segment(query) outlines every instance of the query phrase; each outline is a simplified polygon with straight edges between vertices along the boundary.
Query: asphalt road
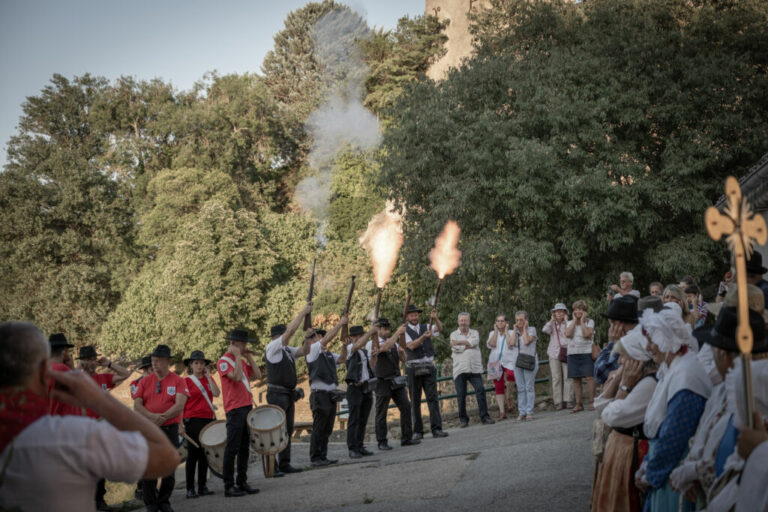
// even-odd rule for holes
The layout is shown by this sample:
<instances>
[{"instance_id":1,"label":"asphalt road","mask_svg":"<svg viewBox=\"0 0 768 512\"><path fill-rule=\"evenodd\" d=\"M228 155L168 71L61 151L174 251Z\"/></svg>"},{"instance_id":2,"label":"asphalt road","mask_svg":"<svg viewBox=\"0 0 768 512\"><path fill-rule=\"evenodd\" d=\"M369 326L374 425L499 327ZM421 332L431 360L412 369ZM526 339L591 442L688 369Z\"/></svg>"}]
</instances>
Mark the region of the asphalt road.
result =
<instances>
[{"instance_id":1,"label":"asphalt road","mask_svg":"<svg viewBox=\"0 0 768 512\"><path fill-rule=\"evenodd\" d=\"M468 428L450 430L447 439L433 439L430 434L419 446L400 447L399 442L390 440L393 451L379 452L372 441L367 445L376 455L353 461L348 458L346 445L332 442L329 447L329 458L338 458L340 464L275 479L265 479L260 464L249 467L249 483L261 490L260 494L238 498L224 498L222 481L214 477L209 480L209 487L216 492L214 496L189 500L185 498L182 466L172 501L175 511L244 510L294 511L404 511L455 510L554 511L567 510L576 512L589 510L593 465L590 447L591 428L595 413L539 412L533 421L519 423L507 420L491 425L472 424ZM292 450L294 466L309 466L308 443L295 443Z\"/></svg>"}]
</instances>

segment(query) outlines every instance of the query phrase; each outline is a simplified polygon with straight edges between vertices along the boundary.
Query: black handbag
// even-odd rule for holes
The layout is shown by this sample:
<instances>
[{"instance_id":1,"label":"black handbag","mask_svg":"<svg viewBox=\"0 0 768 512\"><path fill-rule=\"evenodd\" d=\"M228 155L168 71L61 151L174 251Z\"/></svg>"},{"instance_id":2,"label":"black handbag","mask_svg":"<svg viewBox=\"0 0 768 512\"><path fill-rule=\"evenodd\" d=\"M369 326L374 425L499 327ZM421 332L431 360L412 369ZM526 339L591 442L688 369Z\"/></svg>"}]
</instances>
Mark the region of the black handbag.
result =
<instances>
[{"instance_id":1,"label":"black handbag","mask_svg":"<svg viewBox=\"0 0 768 512\"><path fill-rule=\"evenodd\" d=\"M431 375L433 365L429 364L417 364L413 366L413 373L415 377L422 377Z\"/></svg>"},{"instance_id":2,"label":"black handbag","mask_svg":"<svg viewBox=\"0 0 768 512\"><path fill-rule=\"evenodd\" d=\"M331 401L335 403L337 403L343 401L346 397L346 392L336 389L329 392Z\"/></svg>"},{"instance_id":3,"label":"black handbag","mask_svg":"<svg viewBox=\"0 0 768 512\"><path fill-rule=\"evenodd\" d=\"M375 391L378 380L377 378L373 377L366 381L362 384L362 389L363 393L370 393L374 391Z\"/></svg>"},{"instance_id":4,"label":"black handbag","mask_svg":"<svg viewBox=\"0 0 768 512\"><path fill-rule=\"evenodd\" d=\"M407 378L399 374L390 380L390 390L396 390L401 389L405 387L407 382Z\"/></svg>"},{"instance_id":5,"label":"black handbag","mask_svg":"<svg viewBox=\"0 0 768 512\"><path fill-rule=\"evenodd\" d=\"M520 337L519 333L516 333L518 350L518 354L516 364L516 366L524 370L532 371L535 369L536 361L535 356L527 354L520 353Z\"/></svg>"}]
</instances>

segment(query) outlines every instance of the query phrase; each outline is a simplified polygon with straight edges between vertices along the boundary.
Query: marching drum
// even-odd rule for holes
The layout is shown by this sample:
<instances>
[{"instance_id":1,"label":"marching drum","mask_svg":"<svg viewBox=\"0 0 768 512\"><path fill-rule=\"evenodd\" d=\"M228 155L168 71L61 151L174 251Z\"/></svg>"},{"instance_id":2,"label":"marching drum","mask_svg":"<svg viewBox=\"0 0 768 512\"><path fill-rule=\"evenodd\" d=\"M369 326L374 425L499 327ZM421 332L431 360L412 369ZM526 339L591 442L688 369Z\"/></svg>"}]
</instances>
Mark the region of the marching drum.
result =
<instances>
[{"instance_id":1,"label":"marching drum","mask_svg":"<svg viewBox=\"0 0 768 512\"><path fill-rule=\"evenodd\" d=\"M272 405L263 405L254 409L248 414L247 421L250 432L250 445L251 449L262 456L262 464L265 476L270 479L274 474L275 455L287 447L289 439L287 432L285 413L280 407Z\"/></svg>"},{"instance_id":2,"label":"marching drum","mask_svg":"<svg viewBox=\"0 0 768 512\"><path fill-rule=\"evenodd\" d=\"M200 444L204 450L205 455L212 472L215 476L222 478L223 466L223 461L226 444L227 433L226 432L226 422L223 420L217 420L206 425L201 431L199 435Z\"/></svg>"}]
</instances>

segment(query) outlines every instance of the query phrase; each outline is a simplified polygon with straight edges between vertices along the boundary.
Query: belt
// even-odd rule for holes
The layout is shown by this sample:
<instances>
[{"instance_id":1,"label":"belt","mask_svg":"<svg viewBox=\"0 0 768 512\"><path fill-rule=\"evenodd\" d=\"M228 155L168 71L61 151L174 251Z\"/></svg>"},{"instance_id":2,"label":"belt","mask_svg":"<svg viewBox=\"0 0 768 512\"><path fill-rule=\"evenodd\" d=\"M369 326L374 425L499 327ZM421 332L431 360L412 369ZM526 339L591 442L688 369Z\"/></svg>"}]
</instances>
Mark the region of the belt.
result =
<instances>
[{"instance_id":1,"label":"belt","mask_svg":"<svg viewBox=\"0 0 768 512\"><path fill-rule=\"evenodd\" d=\"M287 393L291 393L294 391L293 390L286 387L274 384L268 384L268 391L273 391Z\"/></svg>"},{"instance_id":2,"label":"belt","mask_svg":"<svg viewBox=\"0 0 768 512\"><path fill-rule=\"evenodd\" d=\"M435 365L433 361L426 361L424 362L406 362L406 367L413 368L411 367L424 366L435 367Z\"/></svg>"}]
</instances>

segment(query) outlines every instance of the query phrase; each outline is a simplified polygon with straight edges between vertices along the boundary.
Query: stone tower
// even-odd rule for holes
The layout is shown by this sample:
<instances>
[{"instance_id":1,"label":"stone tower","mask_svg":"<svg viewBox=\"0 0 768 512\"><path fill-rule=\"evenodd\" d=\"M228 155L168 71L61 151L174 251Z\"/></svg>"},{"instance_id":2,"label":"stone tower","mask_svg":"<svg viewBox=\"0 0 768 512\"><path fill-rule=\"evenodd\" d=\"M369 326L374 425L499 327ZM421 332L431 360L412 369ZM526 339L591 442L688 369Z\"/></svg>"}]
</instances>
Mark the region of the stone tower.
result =
<instances>
[{"instance_id":1,"label":"stone tower","mask_svg":"<svg viewBox=\"0 0 768 512\"><path fill-rule=\"evenodd\" d=\"M464 58L472 55L472 38L469 32L469 21L467 15L470 11L489 7L489 0L425 0L425 14L435 14L441 19L449 18L450 22L446 32L448 39L446 44L447 52L442 58L431 66L427 73L430 78L437 80L443 79L450 68L459 66Z\"/></svg>"}]
</instances>

